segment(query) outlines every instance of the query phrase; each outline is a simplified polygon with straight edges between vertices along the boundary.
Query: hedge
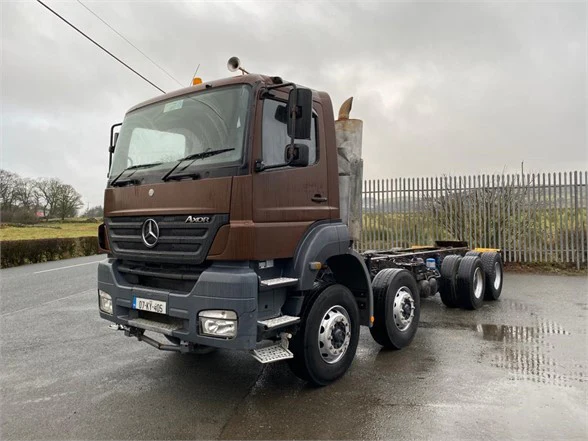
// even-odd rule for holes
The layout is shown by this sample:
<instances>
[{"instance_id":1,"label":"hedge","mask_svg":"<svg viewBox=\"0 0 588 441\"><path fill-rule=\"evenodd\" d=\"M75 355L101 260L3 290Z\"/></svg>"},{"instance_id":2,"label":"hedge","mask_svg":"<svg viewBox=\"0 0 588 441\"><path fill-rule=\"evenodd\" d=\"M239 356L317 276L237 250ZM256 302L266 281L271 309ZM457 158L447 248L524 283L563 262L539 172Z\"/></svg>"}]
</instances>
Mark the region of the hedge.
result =
<instances>
[{"instance_id":1,"label":"hedge","mask_svg":"<svg viewBox=\"0 0 588 441\"><path fill-rule=\"evenodd\" d=\"M28 264L96 254L98 253L98 241L97 237L92 237L42 239L28 240L4 241L0 243L0 267L4 268Z\"/></svg>"}]
</instances>

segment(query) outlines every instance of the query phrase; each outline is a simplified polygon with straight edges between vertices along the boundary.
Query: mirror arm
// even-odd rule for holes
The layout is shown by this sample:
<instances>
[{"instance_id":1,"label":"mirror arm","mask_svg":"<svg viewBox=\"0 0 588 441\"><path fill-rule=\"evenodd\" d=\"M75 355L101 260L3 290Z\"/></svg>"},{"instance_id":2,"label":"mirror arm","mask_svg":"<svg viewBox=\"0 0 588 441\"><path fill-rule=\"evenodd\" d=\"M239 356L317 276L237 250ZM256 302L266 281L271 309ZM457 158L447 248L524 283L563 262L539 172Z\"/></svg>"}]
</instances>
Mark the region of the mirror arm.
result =
<instances>
[{"instance_id":1,"label":"mirror arm","mask_svg":"<svg viewBox=\"0 0 588 441\"><path fill-rule=\"evenodd\" d=\"M295 84L291 82L286 82L288 83L283 83L275 85L269 86L265 86L265 88L267 91L284 87L292 86L296 89L296 85Z\"/></svg>"},{"instance_id":2,"label":"mirror arm","mask_svg":"<svg viewBox=\"0 0 588 441\"><path fill-rule=\"evenodd\" d=\"M284 83L271 86L266 86L266 93L273 89L276 89L290 86L294 91L298 90L296 84L292 82L287 82L289 83ZM293 111L296 112L297 106L296 98L298 94L294 93L293 106ZM293 118L292 123L292 133L295 134L296 118ZM293 135L290 139L290 144L294 145L295 139ZM262 98L266 98L263 95Z\"/></svg>"},{"instance_id":3,"label":"mirror arm","mask_svg":"<svg viewBox=\"0 0 588 441\"><path fill-rule=\"evenodd\" d=\"M290 165L291 161L286 163L269 165L265 165L262 160L257 160L255 161L254 170L256 172L261 172L269 169L273 169L277 168L286 167Z\"/></svg>"}]
</instances>

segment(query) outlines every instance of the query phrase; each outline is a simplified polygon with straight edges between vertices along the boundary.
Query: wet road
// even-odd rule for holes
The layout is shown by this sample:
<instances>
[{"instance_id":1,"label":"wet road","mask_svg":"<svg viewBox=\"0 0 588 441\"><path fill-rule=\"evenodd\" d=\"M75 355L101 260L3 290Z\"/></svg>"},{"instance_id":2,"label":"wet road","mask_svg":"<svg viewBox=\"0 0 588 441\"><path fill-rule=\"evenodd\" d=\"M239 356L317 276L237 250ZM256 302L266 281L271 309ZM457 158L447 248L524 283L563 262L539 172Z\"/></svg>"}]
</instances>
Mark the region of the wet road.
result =
<instances>
[{"instance_id":1,"label":"wet road","mask_svg":"<svg viewBox=\"0 0 588 441\"><path fill-rule=\"evenodd\" d=\"M98 317L95 290L96 256L29 266L1 271L1 362L0 393L1 439L283 439L287 438L328 439L422 438L427 439L585 439L588 435L587 338L588 278L506 274L504 294L499 302L487 303L477 312L445 309L438 298L424 300L420 328L411 347L397 352L383 351L363 329L358 354L347 376L327 388L313 389L293 376L283 363L263 367L246 354L220 351L202 357L161 352L109 329Z\"/></svg>"}]
</instances>

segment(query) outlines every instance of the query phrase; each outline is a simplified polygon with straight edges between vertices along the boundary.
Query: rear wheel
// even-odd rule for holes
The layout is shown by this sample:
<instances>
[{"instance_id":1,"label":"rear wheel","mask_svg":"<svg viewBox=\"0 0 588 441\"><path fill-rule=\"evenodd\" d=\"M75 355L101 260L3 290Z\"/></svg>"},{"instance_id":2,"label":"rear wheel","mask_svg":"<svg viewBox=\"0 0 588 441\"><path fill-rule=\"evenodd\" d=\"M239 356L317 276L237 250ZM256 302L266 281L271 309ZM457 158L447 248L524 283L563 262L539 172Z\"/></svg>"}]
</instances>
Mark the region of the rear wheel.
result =
<instances>
[{"instance_id":1,"label":"rear wheel","mask_svg":"<svg viewBox=\"0 0 588 441\"><path fill-rule=\"evenodd\" d=\"M486 252L481 255L481 260L485 275L485 280L486 284L485 289L484 299L492 301L498 299L501 294L503 283L503 263L500 254L496 252Z\"/></svg>"},{"instance_id":2,"label":"rear wheel","mask_svg":"<svg viewBox=\"0 0 588 441\"><path fill-rule=\"evenodd\" d=\"M294 355L293 359L288 360L291 369L299 377L319 386L327 385L342 376L348 369L354 358L359 338L359 310L354 296L345 286L338 284L317 286L304 309L300 328L291 341L290 348Z\"/></svg>"},{"instance_id":3,"label":"rear wheel","mask_svg":"<svg viewBox=\"0 0 588 441\"><path fill-rule=\"evenodd\" d=\"M443 259L440 271L441 276L439 290L442 302L449 308L455 308L459 306L457 287L457 275L462 257L458 255L449 255Z\"/></svg>"},{"instance_id":4,"label":"rear wheel","mask_svg":"<svg viewBox=\"0 0 588 441\"><path fill-rule=\"evenodd\" d=\"M479 257L483 254L482 253L478 251L471 250L467 252L466 252L465 256L472 256Z\"/></svg>"},{"instance_id":5,"label":"rear wheel","mask_svg":"<svg viewBox=\"0 0 588 441\"><path fill-rule=\"evenodd\" d=\"M459 302L465 309L477 309L482 305L484 297L485 281L481 259L475 256L467 256L462 259L459 268L457 278L457 287Z\"/></svg>"},{"instance_id":6,"label":"rear wheel","mask_svg":"<svg viewBox=\"0 0 588 441\"><path fill-rule=\"evenodd\" d=\"M399 269L384 269L377 274L373 281L374 309L374 324L369 330L375 341L386 348L395 349L400 349L409 345L416 334L420 317L420 299L416 282L410 271Z\"/></svg>"}]
</instances>

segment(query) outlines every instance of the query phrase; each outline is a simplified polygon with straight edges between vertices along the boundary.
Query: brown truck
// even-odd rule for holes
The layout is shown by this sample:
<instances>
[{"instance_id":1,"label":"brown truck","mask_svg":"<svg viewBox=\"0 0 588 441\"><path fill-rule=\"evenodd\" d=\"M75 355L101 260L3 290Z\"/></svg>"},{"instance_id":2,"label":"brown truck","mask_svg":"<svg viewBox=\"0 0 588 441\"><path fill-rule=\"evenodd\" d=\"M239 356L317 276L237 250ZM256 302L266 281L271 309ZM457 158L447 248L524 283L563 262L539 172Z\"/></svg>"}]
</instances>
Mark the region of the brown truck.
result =
<instances>
[{"instance_id":1,"label":"brown truck","mask_svg":"<svg viewBox=\"0 0 588 441\"><path fill-rule=\"evenodd\" d=\"M99 227L99 244L108 257L98 267L98 295L100 315L130 336L163 350L203 353L215 348L249 351L262 364L286 359L296 375L320 386L342 377L352 362L358 345L360 326L367 326L374 340L386 348L399 349L409 345L417 331L420 313L420 298L439 293L445 306L477 309L484 300L497 300L502 290L503 270L500 252L469 250L466 242L437 242L434 246L359 252L354 251L361 227L361 139L362 121L350 119L351 99L345 102L335 122L330 96L271 76L244 73L240 75L196 85L153 98L130 109L122 122L111 128L109 181L105 193L105 223ZM230 70L241 69L237 58L229 60Z\"/></svg>"}]
</instances>

